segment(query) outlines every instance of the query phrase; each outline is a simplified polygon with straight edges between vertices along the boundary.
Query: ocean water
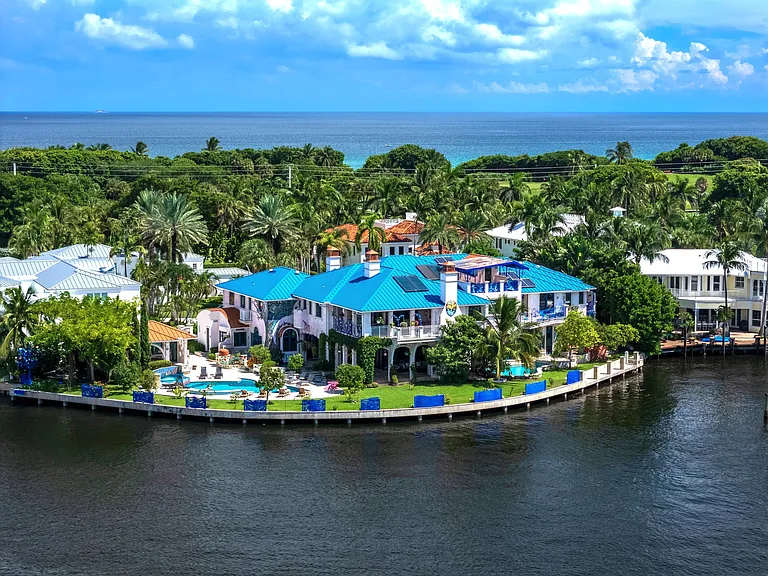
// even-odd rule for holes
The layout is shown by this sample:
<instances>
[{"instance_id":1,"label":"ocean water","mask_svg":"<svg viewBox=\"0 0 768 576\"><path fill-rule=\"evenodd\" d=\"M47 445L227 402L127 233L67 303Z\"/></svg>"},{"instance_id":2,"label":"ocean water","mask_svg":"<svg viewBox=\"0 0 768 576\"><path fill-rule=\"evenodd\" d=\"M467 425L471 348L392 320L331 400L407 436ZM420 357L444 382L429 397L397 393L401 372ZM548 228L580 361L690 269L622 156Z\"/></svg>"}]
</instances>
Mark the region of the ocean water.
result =
<instances>
[{"instance_id":1,"label":"ocean water","mask_svg":"<svg viewBox=\"0 0 768 576\"><path fill-rule=\"evenodd\" d=\"M353 576L388 576L476 574L671 576L766 575L768 569L768 431L763 423L766 365L762 356L649 360L644 374L563 402L505 414L404 423L305 426L237 425L123 415L111 412L0 401L0 575L108 576L202 574L249 574Z\"/></svg>"},{"instance_id":2,"label":"ocean water","mask_svg":"<svg viewBox=\"0 0 768 576\"><path fill-rule=\"evenodd\" d=\"M66 145L79 142L87 145L104 142L124 151L140 139L148 144L151 155L173 156L188 151L200 150L209 136L217 136L224 148L269 148L276 146L328 145L345 153L347 164L360 167L367 157L406 143L413 143L438 149L454 164L487 154L533 154L566 149L582 149L589 153L601 155L619 140L630 140L638 157L651 158L662 151L672 149L682 142L693 144L709 138L751 134L768 140L768 114L677 114L492 113L156 113L0 113L0 147Z\"/></svg>"}]
</instances>

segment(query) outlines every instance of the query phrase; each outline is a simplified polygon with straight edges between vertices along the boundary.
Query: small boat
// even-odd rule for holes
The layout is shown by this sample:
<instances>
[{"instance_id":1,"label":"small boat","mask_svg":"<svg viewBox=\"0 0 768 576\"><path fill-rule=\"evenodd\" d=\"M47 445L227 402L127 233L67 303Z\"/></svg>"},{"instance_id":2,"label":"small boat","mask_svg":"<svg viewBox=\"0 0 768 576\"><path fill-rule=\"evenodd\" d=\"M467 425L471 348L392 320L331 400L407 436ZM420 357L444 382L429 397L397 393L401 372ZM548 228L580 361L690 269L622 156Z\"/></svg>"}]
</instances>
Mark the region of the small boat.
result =
<instances>
[{"instance_id":1,"label":"small boat","mask_svg":"<svg viewBox=\"0 0 768 576\"><path fill-rule=\"evenodd\" d=\"M104 110L100 109L96 110L95 109L95 113L108 113Z\"/></svg>"}]
</instances>

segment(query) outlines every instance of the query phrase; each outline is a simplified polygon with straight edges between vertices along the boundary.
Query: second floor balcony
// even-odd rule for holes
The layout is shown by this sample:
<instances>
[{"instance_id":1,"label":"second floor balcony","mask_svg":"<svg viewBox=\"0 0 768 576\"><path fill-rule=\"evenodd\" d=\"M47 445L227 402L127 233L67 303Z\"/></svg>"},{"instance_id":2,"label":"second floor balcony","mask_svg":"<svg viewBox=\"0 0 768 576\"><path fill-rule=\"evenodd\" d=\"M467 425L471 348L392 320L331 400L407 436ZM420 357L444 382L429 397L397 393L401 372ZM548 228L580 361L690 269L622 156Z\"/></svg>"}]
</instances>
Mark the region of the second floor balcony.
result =
<instances>
[{"instance_id":1,"label":"second floor balcony","mask_svg":"<svg viewBox=\"0 0 768 576\"><path fill-rule=\"evenodd\" d=\"M240 309L239 310L239 317L241 322L246 323L251 322L253 315L251 310L249 309L242 308Z\"/></svg>"},{"instance_id":2,"label":"second floor balcony","mask_svg":"<svg viewBox=\"0 0 768 576\"><path fill-rule=\"evenodd\" d=\"M556 306L548 309L536 310L532 310L520 317L522 322L538 324L548 323L565 319L568 313L572 310L577 310L586 316L595 317L595 311L594 304L589 304L567 305Z\"/></svg>"},{"instance_id":3,"label":"second floor balcony","mask_svg":"<svg viewBox=\"0 0 768 576\"><path fill-rule=\"evenodd\" d=\"M438 338L441 333L441 327L438 325L421 325L417 326L408 326L404 327L394 326L373 326L371 329L371 335L400 341L411 340L433 340Z\"/></svg>"}]
</instances>

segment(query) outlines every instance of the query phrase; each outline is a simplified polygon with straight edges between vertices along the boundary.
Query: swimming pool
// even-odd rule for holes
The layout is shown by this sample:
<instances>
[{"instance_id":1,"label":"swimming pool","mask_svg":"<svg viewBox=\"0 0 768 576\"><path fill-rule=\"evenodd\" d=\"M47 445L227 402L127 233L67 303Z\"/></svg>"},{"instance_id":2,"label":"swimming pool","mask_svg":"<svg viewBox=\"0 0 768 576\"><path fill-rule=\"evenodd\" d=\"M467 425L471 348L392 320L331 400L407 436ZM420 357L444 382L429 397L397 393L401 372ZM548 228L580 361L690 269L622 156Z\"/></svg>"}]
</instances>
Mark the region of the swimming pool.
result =
<instances>
[{"instance_id":1,"label":"swimming pool","mask_svg":"<svg viewBox=\"0 0 768 576\"><path fill-rule=\"evenodd\" d=\"M520 377L525 376L531 374L531 371L522 365L515 365L513 366L509 366L503 371L500 373L504 376L509 376Z\"/></svg>"},{"instance_id":2,"label":"swimming pool","mask_svg":"<svg viewBox=\"0 0 768 576\"><path fill-rule=\"evenodd\" d=\"M216 395L232 394L234 392L240 392L244 390L250 393L260 393L260 388L255 380L247 379L242 379L239 381L222 381L200 382L195 382L187 386L187 389L194 392L200 392L209 387L209 394ZM298 387L286 385L286 388L292 392L299 392ZM277 389L271 392L277 393Z\"/></svg>"}]
</instances>

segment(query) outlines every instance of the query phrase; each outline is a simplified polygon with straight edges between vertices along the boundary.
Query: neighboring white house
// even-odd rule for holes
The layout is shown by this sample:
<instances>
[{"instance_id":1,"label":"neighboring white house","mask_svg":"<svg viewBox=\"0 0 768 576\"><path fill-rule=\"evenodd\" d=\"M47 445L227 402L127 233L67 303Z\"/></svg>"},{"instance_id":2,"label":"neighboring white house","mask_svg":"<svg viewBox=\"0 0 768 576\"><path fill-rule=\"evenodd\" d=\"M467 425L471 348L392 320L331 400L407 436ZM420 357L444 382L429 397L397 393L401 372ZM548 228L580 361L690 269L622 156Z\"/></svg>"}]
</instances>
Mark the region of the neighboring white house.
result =
<instances>
[{"instance_id":1,"label":"neighboring white house","mask_svg":"<svg viewBox=\"0 0 768 576\"><path fill-rule=\"evenodd\" d=\"M128 301L140 298L140 283L113 273L94 270L94 261L87 258L65 261L54 258L46 259L42 255L37 258L17 261L0 261L0 291L13 286L18 286L25 290L30 286L34 289L37 299L46 298L51 295L60 295L66 292L77 298L88 296L108 297Z\"/></svg>"},{"instance_id":2,"label":"neighboring white house","mask_svg":"<svg viewBox=\"0 0 768 576\"><path fill-rule=\"evenodd\" d=\"M507 224L492 229L485 232L493 239L495 248L499 250L504 257L513 257L515 248L519 243L528 239L525 223L520 222L511 226ZM585 221L583 216L576 214L563 214L563 227L566 234L573 231L574 229Z\"/></svg>"},{"instance_id":3,"label":"neighboring white house","mask_svg":"<svg viewBox=\"0 0 768 576\"><path fill-rule=\"evenodd\" d=\"M696 321L696 329L713 329L716 325L715 315L718 309L724 305L725 287L727 281L728 305L734 312L730 325L735 328L757 332L760 328L766 276L766 266L765 261L747 253L742 253L743 260L747 268L746 271L731 271L725 280L721 267L705 268L704 263L715 258L707 255L708 250L700 249L671 249L661 252L662 257L650 262L644 259L641 263L641 270L643 274L651 277L671 290L672 294L678 299L680 310L689 312Z\"/></svg>"}]
</instances>

